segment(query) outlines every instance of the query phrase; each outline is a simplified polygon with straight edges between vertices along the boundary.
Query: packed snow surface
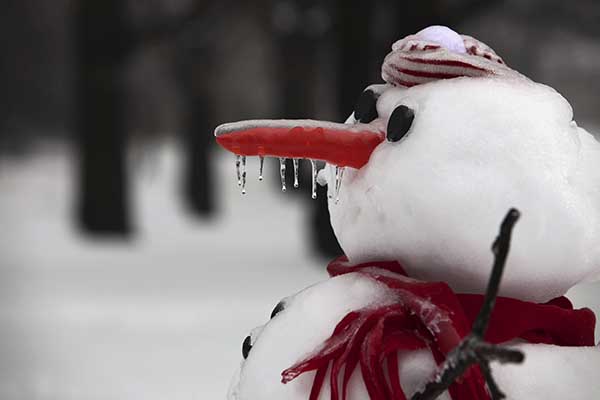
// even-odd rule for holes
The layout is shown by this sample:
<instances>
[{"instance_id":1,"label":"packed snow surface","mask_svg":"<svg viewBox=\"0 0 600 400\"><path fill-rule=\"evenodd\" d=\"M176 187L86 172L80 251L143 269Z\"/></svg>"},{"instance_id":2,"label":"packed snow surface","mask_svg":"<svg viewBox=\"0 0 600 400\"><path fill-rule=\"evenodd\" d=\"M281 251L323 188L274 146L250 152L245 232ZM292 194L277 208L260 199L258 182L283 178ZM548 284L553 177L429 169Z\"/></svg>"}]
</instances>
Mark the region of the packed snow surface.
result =
<instances>
[{"instance_id":1,"label":"packed snow surface","mask_svg":"<svg viewBox=\"0 0 600 400\"><path fill-rule=\"evenodd\" d=\"M353 262L376 259L399 260L412 277L433 281L447 281L458 292L484 293L493 260L490 246L498 232L499 224L510 207L517 207L523 214L515 229L500 295L541 302L560 296L575 284L595 277L600 270L600 145L591 135L575 123L569 103L550 87L518 77L511 78L461 78L439 81L406 89L389 87L380 97L377 104L379 118L372 123L385 123L396 106L404 105L414 110L415 116L408 134L397 143L383 142L373 152L368 164L359 170L349 170L344 175L338 202L333 199L329 202L332 224L342 248ZM334 197L335 170L330 166L327 175L330 195Z\"/></svg>"},{"instance_id":2,"label":"packed snow surface","mask_svg":"<svg viewBox=\"0 0 600 400\"><path fill-rule=\"evenodd\" d=\"M309 354L330 336L337 323L350 311L364 307L384 304L396 301L390 289L379 283L358 274L349 274L330 279L310 287L285 301L285 309L277 314L252 340L253 346L248 358L242 363L240 374L235 376L230 391L229 400L307 399L315 373L307 373L284 385L281 381L281 372ZM349 386L349 400L367 399L368 395L361 378L353 375L353 380ZM324 387L319 398L326 399L330 396L329 388Z\"/></svg>"},{"instance_id":3,"label":"packed snow surface","mask_svg":"<svg viewBox=\"0 0 600 400\"><path fill-rule=\"evenodd\" d=\"M457 53L466 53L466 50L463 38L456 32L445 26L431 26L422 30L415 35L417 37L429 41L438 43L447 49Z\"/></svg>"}]
</instances>

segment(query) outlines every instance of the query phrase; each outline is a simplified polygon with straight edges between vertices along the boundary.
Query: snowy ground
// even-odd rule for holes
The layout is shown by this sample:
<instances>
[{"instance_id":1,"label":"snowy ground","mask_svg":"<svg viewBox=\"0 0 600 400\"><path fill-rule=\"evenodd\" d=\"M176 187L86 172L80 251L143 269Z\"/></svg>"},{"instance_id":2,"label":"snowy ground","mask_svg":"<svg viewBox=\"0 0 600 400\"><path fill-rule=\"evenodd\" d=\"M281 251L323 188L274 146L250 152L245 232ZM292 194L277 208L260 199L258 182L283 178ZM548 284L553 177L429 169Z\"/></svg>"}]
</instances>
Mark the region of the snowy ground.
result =
<instances>
[{"instance_id":1,"label":"snowy ground","mask_svg":"<svg viewBox=\"0 0 600 400\"><path fill-rule=\"evenodd\" d=\"M249 194L242 199L234 179L235 170L232 158L225 155L219 162L218 173L224 183L217 189L223 202L220 216L212 223L193 220L181 208L176 184L177 162L175 146L165 146L157 154L159 165L154 174L138 170L136 191L139 237L131 243L101 243L82 239L73 229L70 217L70 161L64 148L48 147L33 159L0 162L0 278L0 399L104 399L220 399L225 397L231 375L241 359L241 343L252 327L264 322L279 299L325 277L323 264L311 259L302 241L302 209L293 195L284 201L271 187L259 188L252 178L248 185Z\"/></svg>"},{"instance_id":2,"label":"snowy ground","mask_svg":"<svg viewBox=\"0 0 600 400\"><path fill-rule=\"evenodd\" d=\"M157 168L137 171L135 194L139 236L130 243L100 242L83 239L74 231L71 220L71 161L65 147L45 145L33 158L0 161L0 399L112 400L139 399L224 399L231 374L240 360L241 342L252 327L264 322L279 299L325 277L323 263L310 257L303 241L303 210L297 196L283 196L255 181L257 160L249 160L249 194L242 198L234 181L233 159L224 153L219 156L217 173L224 183L217 188L222 203L220 216L210 223L194 220L184 213L178 197L176 145L163 145L156 154ZM579 305L586 304L600 313L600 285L587 285L576 290L571 296Z\"/></svg>"}]
</instances>

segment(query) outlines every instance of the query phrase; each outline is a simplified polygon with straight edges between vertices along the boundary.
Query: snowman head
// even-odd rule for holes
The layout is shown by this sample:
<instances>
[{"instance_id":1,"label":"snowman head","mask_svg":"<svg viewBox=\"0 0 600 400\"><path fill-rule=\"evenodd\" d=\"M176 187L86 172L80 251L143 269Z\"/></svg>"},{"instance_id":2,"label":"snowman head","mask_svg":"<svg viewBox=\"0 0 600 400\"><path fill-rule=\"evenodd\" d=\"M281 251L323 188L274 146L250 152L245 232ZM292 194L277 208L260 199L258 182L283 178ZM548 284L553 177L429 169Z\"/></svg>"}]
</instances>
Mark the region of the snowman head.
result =
<instances>
[{"instance_id":1,"label":"snowman head","mask_svg":"<svg viewBox=\"0 0 600 400\"><path fill-rule=\"evenodd\" d=\"M600 271L600 252L597 242L600 236L600 146L587 132L575 125L569 103L553 89L533 82L508 68L490 48L463 35L464 52L455 36L439 27L404 39L395 43L381 70L387 84L370 86L360 96L356 108L345 124L308 120L249 121L223 125L216 130L218 143L236 154L324 160L328 163L320 175L320 182L328 184L331 221L337 237L350 261L361 262L376 259L398 260L411 276L425 280L448 282L456 291L484 293L491 263L488 242L495 232L497 221L513 206L522 211L522 221L514 233L513 248L501 289L501 295L536 301L546 301L563 294L576 283L594 277Z\"/></svg>"},{"instance_id":2,"label":"snowman head","mask_svg":"<svg viewBox=\"0 0 600 400\"><path fill-rule=\"evenodd\" d=\"M563 294L573 285L598 273L600 257L596 244L600 233L600 194L598 190L600 163L600 146L591 136L572 121L572 111L565 99L549 87L521 79L476 78L459 78L406 88L385 87L374 101L378 116L370 123L384 127L386 139L374 149L367 164L359 169L349 169L344 173L339 192L335 193L336 170L328 165L321 174L329 186L331 222L341 246L352 262L380 259L400 261L410 276L430 281L446 281L458 292L484 293L491 263L486 238L492 237L499 219L513 206L522 212L523 218L515 233L512 250L501 289L503 295L534 301L546 301Z\"/></svg>"}]
</instances>

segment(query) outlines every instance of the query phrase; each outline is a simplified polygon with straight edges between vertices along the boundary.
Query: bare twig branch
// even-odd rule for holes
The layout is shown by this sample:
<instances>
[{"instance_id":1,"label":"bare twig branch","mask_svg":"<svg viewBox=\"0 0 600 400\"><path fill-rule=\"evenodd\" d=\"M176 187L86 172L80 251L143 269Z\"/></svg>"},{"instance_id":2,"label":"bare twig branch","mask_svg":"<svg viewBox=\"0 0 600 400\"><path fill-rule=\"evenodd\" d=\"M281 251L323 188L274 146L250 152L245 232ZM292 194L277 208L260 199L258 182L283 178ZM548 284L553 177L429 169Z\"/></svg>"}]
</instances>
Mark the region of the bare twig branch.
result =
<instances>
[{"instance_id":1,"label":"bare twig branch","mask_svg":"<svg viewBox=\"0 0 600 400\"><path fill-rule=\"evenodd\" d=\"M510 245L512 230L520 215L519 211L511 208L505 217L502 223L499 234L492 246L495 259L485 296L484 302L476 319L473 324L471 333L448 355L442 368L434 380L428 383L423 390L415 393L410 400L434 400L446 390L474 364L479 365L492 398L498 400L505 398L504 394L500 389L493 378L489 364L492 360L504 363L521 363L524 359L524 354L520 351L484 342L484 337L497 296Z\"/></svg>"},{"instance_id":2,"label":"bare twig branch","mask_svg":"<svg viewBox=\"0 0 600 400\"><path fill-rule=\"evenodd\" d=\"M485 300L475 321L472 328L472 334L476 335L482 338L485 334L499 289L501 280L503 274L507 256L510 248L510 243L512 230L520 215L519 211L513 208L507 214L502 222L499 234L492 246L492 251L495 255L495 259L485 296Z\"/></svg>"},{"instance_id":3,"label":"bare twig branch","mask_svg":"<svg viewBox=\"0 0 600 400\"><path fill-rule=\"evenodd\" d=\"M485 360L479 360L478 364L485 379L492 398L497 399L501 399L506 397L504 393L500 389L494 379L488 362Z\"/></svg>"},{"instance_id":4,"label":"bare twig branch","mask_svg":"<svg viewBox=\"0 0 600 400\"><path fill-rule=\"evenodd\" d=\"M497 361L501 363L521 363L524 358L522 352L508 348L483 342L480 342L477 349L478 353L488 359Z\"/></svg>"}]
</instances>

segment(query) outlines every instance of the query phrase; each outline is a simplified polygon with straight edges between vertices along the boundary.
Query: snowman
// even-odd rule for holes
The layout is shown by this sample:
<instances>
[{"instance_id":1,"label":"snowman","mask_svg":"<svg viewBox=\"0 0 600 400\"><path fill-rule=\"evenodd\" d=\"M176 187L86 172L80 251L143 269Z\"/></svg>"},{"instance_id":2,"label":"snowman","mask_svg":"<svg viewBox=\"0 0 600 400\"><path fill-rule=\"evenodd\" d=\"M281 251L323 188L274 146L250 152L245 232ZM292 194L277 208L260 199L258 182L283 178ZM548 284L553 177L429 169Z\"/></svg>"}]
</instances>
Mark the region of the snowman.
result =
<instances>
[{"instance_id":1,"label":"snowman","mask_svg":"<svg viewBox=\"0 0 600 400\"><path fill-rule=\"evenodd\" d=\"M244 360L233 381L229 397L236 400L391 399L429 398L450 399L600 399L600 348L594 344L594 314L588 309L575 310L563 295L576 284L597 279L600 269L600 144L575 122L570 104L552 88L532 81L512 69L485 43L436 25L396 42L381 67L384 84L371 85L360 95L355 110L345 123L308 120L253 120L220 125L215 132L218 144L237 155L238 182L245 192L246 156L259 156L262 163L265 156L279 157L284 190L286 158L293 158L295 179L300 158L311 161L313 196L318 183L327 185L332 226L346 256L332 262L327 269L332 277L279 302L268 323L252 332L243 343ZM506 214L492 255L488 248ZM326 162L324 169L317 171L320 162Z\"/></svg>"}]
</instances>

